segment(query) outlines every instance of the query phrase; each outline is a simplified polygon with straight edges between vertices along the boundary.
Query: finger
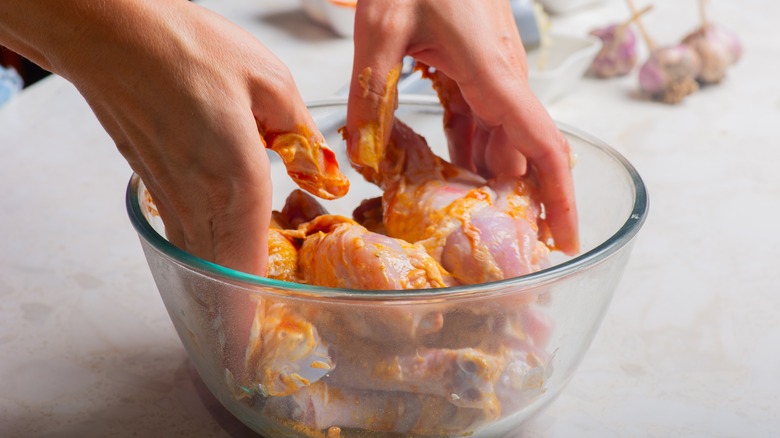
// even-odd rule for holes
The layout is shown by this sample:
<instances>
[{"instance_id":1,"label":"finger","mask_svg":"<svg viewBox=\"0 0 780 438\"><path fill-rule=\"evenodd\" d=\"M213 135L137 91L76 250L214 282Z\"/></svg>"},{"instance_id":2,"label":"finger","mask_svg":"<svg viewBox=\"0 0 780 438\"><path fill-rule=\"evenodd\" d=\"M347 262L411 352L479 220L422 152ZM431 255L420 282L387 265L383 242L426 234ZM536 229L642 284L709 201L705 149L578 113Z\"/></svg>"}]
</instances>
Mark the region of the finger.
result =
<instances>
[{"instance_id":1,"label":"finger","mask_svg":"<svg viewBox=\"0 0 780 438\"><path fill-rule=\"evenodd\" d=\"M165 183L166 195L172 199L173 212L182 224L186 250L197 256L229 268L256 275L265 275L267 252L267 234L272 206L272 190L270 178L270 165L267 155L262 152L262 141L258 135L255 120L248 108L245 114L219 118L223 122L202 133L204 144L196 150L197 160L190 168L173 173L164 180L157 178L160 183Z\"/></svg>"},{"instance_id":2,"label":"finger","mask_svg":"<svg viewBox=\"0 0 780 438\"><path fill-rule=\"evenodd\" d=\"M462 88L480 123L486 126L498 126L491 129L484 147L484 171L491 175L518 172L528 165L536 167L540 183L540 196L545 208L548 223L558 249L568 254L576 253L579 249L578 225L570 163L570 149L567 141L559 131L547 112L528 87L516 78L504 83L505 87L501 89L496 85L507 79L497 71L496 76L485 80L479 87L473 85ZM478 134L474 147L478 156L482 144ZM480 161L477 155L475 162Z\"/></svg>"},{"instance_id":3,"label":"finger","mask_svg":"<svg viewBox=\"0 0 780 438\"><path fill-rule=\"evenodd\" d=\"M443 122L445 134L448 142L450 161L454 164L471 171L476 171L476 167L472 157L473 152L472 148L475 132L475 122L470 107L464 98L457 83L440 71L418 62L416 68L422 72L423 77L430 79L443 107Z\"/></svg>"},{"instance_id":4,"label":"finger","mask_svg":"<svg viewBox=\"0 0 780 438\"><path fill-rule=\"evenodd\" d=\"M497 127L491 131L484 149L484 161L486 172L489 176L508 175L517 177L525 175L527 170L527 162L525 156L521 153L519 149L508 146L512 141L508 136L504 127Z\"/></svg>"},{"instance_id":5,"label":"finger","mask_svg":"<svg viewBox=\"0 0 780 438\"><path fill-rule=\"evenodd\" d=\"M378 171L379 162L384 152L384 147L389 139L393 121L393 115L397 105L397 84L401 69L401 62L407 48L406 35L410 15L404 16L405 5L389 8L379 2L358 2L356 13L355 33L362 36L355 39L355 51L348 104L347 125L347 147L348 155L354 166L365 167Z\"/></svg>"},{"instance_id":6,"label":"finger","mask_svg":"<svg viewBox=\"0 0 780 438\"><path fill-rule=\"evenodd\" d=\"M490 130L480 126L478 126L475 130L474 138L472 148L472 155L471 159L475 169L478 174L486 178L491 176L485 161L485 151L490 139Z\"/></svg>"},{"instance_id":7,"label":"finger","mask_svg":"<svg viewBox=\"0 0 780 438\"><path fill-rule=\"evenodd\" d=\"M422 51L419 56L434 60L439 68L433 73L428 67L424 73L433 80L435 88L445 109L445 124L452 156L457 158L457 163L471 169L476 169L484 178L502 174L521 175L525 173L527 163L525 157L514 148L503 148L508 141L506 132L501 127L501 122L506 111L503 104L506 99L507 88L512 89L511 84L520 82L524 74L524 51L510 13L504 15L499 8L474 7L470 5L458 4L459 16L467 12L471 20L477 20L480 24L491 23L490 28L478 33L481 37L464 43L462 56L436 56L430 51ZM471 92L469 96L465 95L459 83L445 74L445 70L450 72ZM489 45L489 35L501 35L499 47L494 43ZM482 41L485 46L474 46L477 41ZM497 96L485 94L486 88Z\"/></svg>"},{"instance_id":8,"label":"finger","mask_svg":"<svg viewBox=\"0 0 780 438\"><path fill-rule=\"evenodd\" d=\"M508 138L519 139L511 144L528 159L530 165L534 166L539 177L541 199L545 207L547 222L553 235L556 248L568 254L575 254L579 249L578 222L571 169L571 152L569 144L537 99L533 98L518 108L512 122L507 122L504 126L507 131Z\"/></svg>"},{"instance_id":9,"label":"finger","mask_svg":"<svg viewBox=\"0 0 780 438\"><path fill-rule=\"evenodd\" d=\"M225 153L224 162L221 156L209 156L209 162L223 171L206 177L201 176L196 179L205 183L209 187L200 187L199 191L205 202L204 209L197 212L195 226L184 229L188 250L196 255L205 254L210 250L214 254L213 261L219 265L256 275L266 275L268 254L268 233L272 204L272 190L268 157L262 150L262 141L258 134L258 126L248 110L244 116L225 120L224 131L215 133L224 141L222 148L230 148L233 153ZM214 306L215 318L224 332L223 337L218 336L215 340L223 350L223 364L240 383L246 380L249 371L245 366L246 349L254 315L254 295L244 289L218 286L208 292L207 302Z\"/></svg>"},{"instance_id":10,"label":"finger","mask_svg":"<svg viewBox=\"0 0 780 438\"><path fill-rule=\"evenodd\" d=\"M272 186L270 178L270 164L266 155L258 153L253 160L249 160L246 167L251 167L252 176L232 183L232 193L220 210L214 214L211 226L212 243L215 262L223 266L257 275L265 275L267 264L267 236L272 206Z\"/></svg>"}]
</instances>

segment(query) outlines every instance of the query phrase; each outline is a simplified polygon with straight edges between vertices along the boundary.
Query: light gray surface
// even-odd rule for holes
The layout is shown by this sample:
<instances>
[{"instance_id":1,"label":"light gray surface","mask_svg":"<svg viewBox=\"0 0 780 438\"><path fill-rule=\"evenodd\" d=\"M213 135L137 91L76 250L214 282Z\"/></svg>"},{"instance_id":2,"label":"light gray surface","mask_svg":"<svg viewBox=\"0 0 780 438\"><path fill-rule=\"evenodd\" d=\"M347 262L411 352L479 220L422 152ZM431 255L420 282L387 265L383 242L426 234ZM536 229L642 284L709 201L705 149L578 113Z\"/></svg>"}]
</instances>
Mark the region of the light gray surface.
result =
<instances>
[{"instance_id":1,"label":"light gray surface","mask_svg":"<svg viewBox=\"0 0 780 438\"><path fill-rule=\"evenodd\" d=\"M588 132L615 146L638 168L650 191L651 212L603 325L591 349L566 391L525 430L529 437L773 437L780 426L780 348L780 238L777 231L780 214L780 152L776 132L780 122L780 57L779 2L753 0L742 2L712 1L710 16L738 32L745 44L745 57L722 85L706 89L675 107L642 101L635 97L636 76L605 82L586 79L576 90L549 108L554 117ZM247 434L201 395L187 368L185 355L163 308L124 210L123 193L130 171L77 92L61 78L50 78L24 92L0 110L0 379L0 436L239 436ZM306 100L329 96L347 81L351 67L351 43L308 21L295 2L251 0L215 1L203 2L251 31L287 62ZM647 17L646 24L660 44L674 42L696 24L696 3L662 0ZM581 34L596 25L626 17L623 3L614 1L554 19L554 30Z\"/></svg>"}]
</instances>

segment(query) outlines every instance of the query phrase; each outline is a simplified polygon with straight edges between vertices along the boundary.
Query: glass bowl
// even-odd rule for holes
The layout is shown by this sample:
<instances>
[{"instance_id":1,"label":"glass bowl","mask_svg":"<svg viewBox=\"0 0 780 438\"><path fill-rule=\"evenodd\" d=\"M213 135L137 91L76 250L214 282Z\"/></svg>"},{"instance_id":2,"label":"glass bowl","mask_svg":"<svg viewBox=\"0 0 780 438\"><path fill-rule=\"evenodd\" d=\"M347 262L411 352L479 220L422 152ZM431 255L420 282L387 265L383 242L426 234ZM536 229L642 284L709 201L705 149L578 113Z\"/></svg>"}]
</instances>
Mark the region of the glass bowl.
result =
<instances>
[{"instance_id":1,"label":"glass bowl","mask_svg":"<svg viewBox=\"0 0 780 438\"><path fill-rule=\"evenodd\" d=\"M649 203L644 184L632 165L606 144L575 129L560 124L577 158L573 171L580 223L582 253L572 258L554 252L552 267L528 275L486 284L414 291L365 291L332 289L272 280L228 269L187 254L169 243L140 178L132 176L126 196L128 212L169 315L197 372L217 399L242 422L265 436L359 437L380 436L453 436L498 437L514 431L562 392L586 352L602 320L626 264L633 241L645 219ZM310 110L353 185L347 197L323 203L330 212L349 216L360 201L381 193L350 168L337 129L345 123L346 105L343 99L310 103ZM433 150L446 157L441 108L435 99L402 95L396 116L426 137ZM278 210L294 186L277 157L271 152L275 206Z\"/></svg>"}]
</instances>

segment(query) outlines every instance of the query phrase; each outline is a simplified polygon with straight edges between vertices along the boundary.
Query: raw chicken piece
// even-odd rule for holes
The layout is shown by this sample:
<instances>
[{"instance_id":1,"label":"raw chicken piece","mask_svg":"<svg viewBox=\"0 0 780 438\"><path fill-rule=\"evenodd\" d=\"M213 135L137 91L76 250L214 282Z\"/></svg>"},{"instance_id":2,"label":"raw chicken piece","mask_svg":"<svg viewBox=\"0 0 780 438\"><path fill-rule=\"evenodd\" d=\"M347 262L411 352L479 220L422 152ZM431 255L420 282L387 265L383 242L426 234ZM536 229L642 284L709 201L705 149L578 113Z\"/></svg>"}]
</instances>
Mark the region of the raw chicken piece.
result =
<instances>
[{"instance_id":1,"label":"raw chicken piece","mask_svg":"<svg viewBox=\"0 0 780 438\"><path fill-rule=\"evenodd\" d=\"M422 247L371 232L346 217L331 215L311 196L297 190L288 197L283 209L273 214L275 227L269 232L269 255L272 259L273 278L330 287L389 290L443 287L454 284L452 277L438 265ZM344 307L321 304L316 306L301 306L301 313L318 326L329 327L348 326L350 336L385 340L389 337L407 343L418 337L436 332L442 325L441 313L428 310L430 306L418 306L412 311L389 307L377 307L377 313L345 311ZM286 259L276 260L283 254ZM295 266L289 266L294 259ZM289 228L297 224L297 229Z\"/></svg>"},{"instance_id":2,"label":"raw chicken piece","mask_svg":"<svg viewBox=\"0 0 780 438\"><path fill-rule=\"evenodd\" d=\"M315 199L311 196L300 190L294 190L288 196L281 211L273 211L273 220L282 225L281 228L288 229L295 229L303 223L313 220L318 216L328 214L327 210Z\"/></svg>"},{"instance_id":3,"label":"raw chicken piece","mask_svg":"<svg viewBox=\"0 0 780 438\"><path fill-rule=\"evenodd\" d=\"M453 349L421 349L402 355L388 354L379 346L374 346L378 348L347 348L338 352L339 366L328 375L326 382L332 387L391 392L398 391L436 396L440 397L456 406L483 410L485 419L495 419L500 416L501 408L495 393L495 386L505 367L505 360L502 354L491 355L472 348Z\"/></svg>"},{"instance_id":4,"label":"raw chicken piece","mask_svg":"<svg viewBox=\"0 0 780 438\"><path fill-rule=\"evenodd\" d=\"M322 382L318 382L289 397L275 397L268 400L264 407L263 414L277 419L283 422L292 422L309 430L308 436L317 436L315 432L335 426L368 430L375 433L393 433L420 436L447 436L454 434L464 435L486 421L482 410L455 406L443 398L405 392L388 392L366 391L333 388Z\"/></svg>"},{"instance_id":5,"label":"raw chicken piece","mask_svg":"<svg viewBox=\"0 0 780 438\"><path fill-rule=\"evenodd\" d=\"M374 304L367 302L359 306L346 306L342 303L336 304L321 303L306 308L305 315L318 327L323 327L323 338L336 350L354 347L355 343L367 344L372 343L381 344L385 350L398 353L413 351L422 338L436 333L443 327L444 321L439 305L433 304L423 304L416 306L395 306L378 298Z\"/></svg>"},{"instance_id":6,"label":"raw chicken piece","mask_svg":"<svg viewBox=\"0 0 780 438\"><path fill-rule=\"evenodd\" d=\"M506 357L507 364L496 386L496 394L504 411L508 413L518 411L530 401L544 392L547 381L553 373L552 361L556 353L539 356L532 353L520 351L511 351Z\"/></svg>"},{"instance_id":7,"label":"raw chicken piece","mask_svg":"<svg viewBox=\"0 0 780 438\"><path fill-rule=\"evenodd\" d=\"M281 227L276 221L272 220L271 227L268 231L268 258L267 277L273 279L292 282L297 281L298 251L293 242L282 232Z\"/></svg>"},{"instance_id":8,"label":"raw chicken piece","mask_svg":"<svg viewBox=\"0 0 780 438\"><path fill-rule=\"evenodd\" d=\"M466 306L453 306L442 314L443 324L441 329L420 339L420 344L430 348L460 349L472 347L489 354L497 354L505 349L528 352L543 356L552 326L551 322L542 310L524 300L510 300L496 301L494 308L486 308L483 303L476 311Z\"/></svg>"},{"instance_id":9,"label":"raw chicken piece","mask_svg":"<svg viewBox=\"0 0 780 438\"><path fill-rule=\"evenodd\" d=\"M295 236L283 230L295 229L302 223L309 221L328 212L313 198L300 190L294 190L288 197L281 211L273 211L268 234L268 252L269 256L267 274L267 278L293 282L299 281L297 273L298 269L298 248Z\"/></svg>"},{"instance_id":10,"label":"raw chicken piece","mask_svg":"<svg viewBox=\"0 0 780 438\"><path fill-rule=\"evenodd\" d=\"M316 432L333 427L354 428L375 433L389 433L442 436L452 434L467 435L481 425L499 419L504 409L506 414L511 414L542 393L552 370L551 357L545 362L534 354L521 351L506 350L500 355L486 355L474 349L457 350L430 350L420 352L419 356L398 357L387 362L366 361L357 365L355 361L345 360L326 377L287 397L273 397L266 401L263 414L308 429L309 436L318 436ZM452 384L456 390L462 390L461 396L454 392L445 395L440 388Z\"/></svg>"},{"instance_id":11,"label":"raw chicken piece","mask_svg":"<svg viewBox=\"0 0 780 438\"><path fill-rule=\"evenodd\" d=\"M268 148L277 153L283 161L288 173L299 186L312 194L324 199L333 199L338 198L346 194L349 188L349 180L340 172L334 152L329 149L321 135L310 135L306 136L296 133L276 133L270 132L265 134L265 140Z\"/></svg>"},{"instance_id":12,"label":"raw chicken piece","mask_svg":"<svg viewBox=\"0 0 780 438\"><path fill-rule=\"evenodd\" d=\"M371 231L377 233L387 235L387 233L384 227L383 216L382 197L377 197L364 200L361 203L353 212L353 217L357 222Z\"/></svg>"},{"instance_id":13,"label":"raw chicken piece","mask_svg":"<svg viewBox=\"0 0 780 438\"><path fill-rule=\"evenodd\" d=\"M437 288L454 284L453 280L425 250L422 246L409 243L370 231L353 220L339 215L331 215L315 200L297 189L288 198L281 212L274 212L269 238L274 245L269 244L269 257L274 258L288 257L286 261L274 261L273 266L282 265L285 275L289 273L289 261L296 260L298 275L295 281L321 286L354 289L391 290ZM295 247L292 242L299 242Z\"/></svg>"},{"instance_id":14,"label":"raw chicken piece","mask_svg":"<svg viewBox=\"0 0 780 438\"><path fill-rule=\"evenodd\" d=\"M423 247L371 232L356 222L343 216L331 215L322 215L299 227L298 231L306 235L299 253L299 268L303 282L323 286L342 288L384 290L423 289L447 286L448 280L438 263L428 255Z\"/></svg>"},{"instance_id":15,"label":"raw chicken piece","mask_svg":"<svg viewBox=\"0 0 780 438\"><path fill-rule=\"evenodd\" d=\"M380 93L370 91L368 85L373 72L371 68L367 67L361 71L358 78L365 97L371 93L372 97L379 100L379 113L370 115L369 120L365 120L367 115L351 111L347 113L348 123L351 118L364 119L357 132L350 132L349 135L359 139L359 141L347 141L347 153L353 166L360 171L364 167L375 171L379 170L379 164L384 154L384 147L390 135L389 129L394 118L394 112L398 105L398 97L397 86L403 65L399 64L388 73L385 79L385 89ZM344 127L345 140L347 133Z\"/></svg>"},{"instance_id":16,"label":"raw chicken piece","mask_svg":"<svg viewBox=\"0 0 780 438\"><path fill-rule=\"evenodd\" d=\"M246 369L250 383L245 390L251 393L255 391L263 395L276 396L290 395L320 379L333 369L334 365L328 353L328 348L321 340L315 327L292 306L282 303L273 303L269 300L261 300L257 304L246 353Z\"/></svg>"},{"instance_id":17,"label":"raw chicken piece","mask_svg":"<svg viewBox=\"0 0 780 438\"><path fill-rule=\"evenodd\" d=\"M321 286L354 289L392 290L439 288L454 284L450 275L420 246L371 232L347 217L333 215L324 215L300 226L297 231L305 236L299 252L299 265L300 281ZM341 306L320 308L315 314L317 324L335 327L339 324L347 328L350 336L371 339L393 339L400 342L410 342L420 336L436 332L442 327L442 317L438 311L428 311L429 306L419 306L413 311L378 305L375 312L357 311Z\"/></svg>"},{"instance_id":18,"label":"raw chicken piece","mask_svg":"<svg viewBox=\"0 0 780 438\"><path fill-rule=\"evenodd\" d=\"M436 260L460 282L468 284L482 283L523 275L547 267L549 250L545 242L549 235L538 200L537 183L532 171L525 177L501 177L489 180L451 164L434 155L423 138L396 119L377 172L370 167L358 167L364 177L383 188L384 228L388 235L411 242L420 242Z\"/></svg>"}]
</instances>

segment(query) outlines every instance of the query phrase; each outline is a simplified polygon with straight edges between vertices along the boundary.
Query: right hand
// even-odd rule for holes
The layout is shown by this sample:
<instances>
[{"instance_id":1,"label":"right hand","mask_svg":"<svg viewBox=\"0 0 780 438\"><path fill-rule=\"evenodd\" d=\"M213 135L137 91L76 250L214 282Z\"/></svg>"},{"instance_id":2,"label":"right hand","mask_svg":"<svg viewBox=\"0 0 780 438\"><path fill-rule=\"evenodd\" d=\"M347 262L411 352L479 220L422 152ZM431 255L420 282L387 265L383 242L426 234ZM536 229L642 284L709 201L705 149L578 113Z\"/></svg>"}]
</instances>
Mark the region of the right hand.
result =
<instances>
[{"instance_id":1,"label":"right hand","mask_svg":"<svg viewBox=\"0 0 780 438\"><path fill-rule=\"evenodd\" d=\"M571 255L579 250L577 219L570 163L570 146L529 87L525 54L508 2L504 0L410 0L386 1L358 1L355 31L355 53L348 111L348 147L351 159L359 165L372 166L377 154L389 139L396 102L397 69L403 57L408 55L436 69L435 78L444 94L445 126L449 141L451 158L454 163L488 177L504 174L523 175L529 164L535 167L540 178L541 200L545 205L549 225L557 248Z\"/></svg>"}]
</instances>

